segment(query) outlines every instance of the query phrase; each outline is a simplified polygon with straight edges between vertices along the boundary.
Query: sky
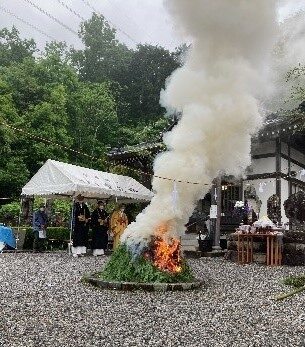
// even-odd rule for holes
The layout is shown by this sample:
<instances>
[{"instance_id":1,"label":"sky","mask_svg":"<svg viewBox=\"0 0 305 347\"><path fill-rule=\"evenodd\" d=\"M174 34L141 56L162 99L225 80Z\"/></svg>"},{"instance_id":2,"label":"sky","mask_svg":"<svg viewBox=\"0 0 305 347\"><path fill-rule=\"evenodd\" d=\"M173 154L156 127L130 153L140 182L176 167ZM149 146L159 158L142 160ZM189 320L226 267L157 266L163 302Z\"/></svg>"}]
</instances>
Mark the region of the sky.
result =
<instances>
[{"instance_id":1,"label":"sky","mask_svg":"<svg viewBox=\"0 0 305 347\"><path fill-rule=\"evenodd\" d=\"M135 47L137 43L148 43L156 45L160 45L172 50L184 41L176 35L174 26L163 4L163 0L2 0L0 3L0 19L1 27L10 27L14 25L19 29L22 38L34 38L37 44L39 49L43 49L46 42L51 40L39 31L43 31L46 34L60 41L65 41L76 48L82 48L81 42L77 35L69 30L77 32L81 21L80 16L86 19L90 18L93 8L104 15L111 25L117 29L119 39L131 47ZM279 21L300 9L305 8L305 0L280 0L281 4L279 12ZM55 19L50 18L31 5L31 3L36 5L54 17ZM56 19L63 23L69 28L64 28L56 22ZM76 14L71 13L64 5L69 6ZM25 24L15 17L27 21L30 25Z\"/></svg>"},{"instance_id":2,"label":"sky","mask_svg":"<svg viewBox=\"0 0 305 347\"><path fill-rule=\"evenodd\" d=\"M162 0L2 0L0 3L0 19L1 27L10 27L14 24L18 29L23 37L33 37L38 44L39 48L43 47L46 41L50 39L6 12L4 10L8 10L20 18L27 21L49 35L59 40L65 41L77 48L81 47L80 39L74 34L67 29L63 27L31 5L30 2L35 4L62 22L74 31L78 31L79 26L81 19L64 7L61 3L63 3L70 7L83 18L88 19L91 17L92 11L88 4L94 7L98 12L103 14L106 18L117 30L118 38L129 46L135 47L137 43L147 43L156 44L173 49L182 42L175 35L171 21L164 8Z\"/></svg>"}]
</instances>

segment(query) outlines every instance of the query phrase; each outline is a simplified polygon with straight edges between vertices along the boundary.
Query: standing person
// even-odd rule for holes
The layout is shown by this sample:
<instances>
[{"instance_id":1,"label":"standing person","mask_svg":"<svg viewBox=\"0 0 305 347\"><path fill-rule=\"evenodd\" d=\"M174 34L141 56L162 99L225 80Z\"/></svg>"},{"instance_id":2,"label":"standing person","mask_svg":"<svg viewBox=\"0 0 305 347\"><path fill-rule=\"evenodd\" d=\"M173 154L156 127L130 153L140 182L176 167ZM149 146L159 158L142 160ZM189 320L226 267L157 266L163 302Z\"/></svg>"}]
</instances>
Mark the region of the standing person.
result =
<instances>
[{"instance_id":1,"label":"standing person","mask_svg":"<svg viewBox=\"0 0 305 347\"><path fill-rule=\"evenodd\" d=\"M109 216L109 215L105 210L105 203L102 201L98 201L98 206L93 212L91 216L92 236L92 246L93 256L104 255L107 247L108 241Z\"/></svg>"},{"instance_id":2,"label":"standing person","mask_svg":"<svg viewBox=\"0 0 305 347\"><path fill-rule=\"evenodd\" d=\"M73 212L73 240L72 253L74 257L83 256L86 252L88 237L88 233L90 216L90 212L88 207L84 201L84 197L80 194L77 196L77 200L74 205Z\"/></svg>"},{"instance_id":3,"label":"standing person","mask_svg":"<svg viewBox=\"0 0 305 347\"><path fill-rule=\"evenodd\" d=\"M34 237L33 248L34 252L41 252L45 250L46 229L47 225L47 216L45 212L45 205L41 203L38 210L34 212L33 219L33 227Z\"/></svg>"},{"instance_id":4,"label":"standing person","mask_svg":"<svg viewBox=\"0 0 305 347\"><path fill-rule=\"evenodd\" d=\"M120 238L124 231L128 225L128 220L127 216L124 211L125 211L125 205L121 205L118 210L114 211L111 217L110 224L111 230L114 236L113 250L114 248L115 250L118 246L120 241Z\"/></svg>"}]
</instances>

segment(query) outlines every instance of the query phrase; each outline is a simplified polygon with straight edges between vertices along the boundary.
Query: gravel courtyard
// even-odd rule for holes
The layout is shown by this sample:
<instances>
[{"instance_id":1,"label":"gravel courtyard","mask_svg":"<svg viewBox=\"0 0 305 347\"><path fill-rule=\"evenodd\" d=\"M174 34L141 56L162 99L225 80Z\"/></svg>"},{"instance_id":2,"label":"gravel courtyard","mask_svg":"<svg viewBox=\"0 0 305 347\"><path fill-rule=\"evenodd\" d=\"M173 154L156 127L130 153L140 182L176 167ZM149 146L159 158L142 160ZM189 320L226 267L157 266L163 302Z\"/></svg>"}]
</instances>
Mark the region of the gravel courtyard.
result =
<instances>
[{"instance_id":1,"label":"gravel courtyard","mask_svg":"<svg viewBox=\"0 0 305 347\"><path fill-rule=\"evenodd\" d=\"M187 347L200 346L276 346L287 347L305 346L305 293L281 302L272 301L274 295L290 289L279 282L286 275L305 273L305 267L287 268L269 268L257 265L239 266L221 259L207 259L203 258L190 261L196 275L206 281L206 288L193 292L156 293L100 291L80 282L81 275L101 269L106 259L90 257L76 259L60 253L38 254L0 254L0 292L1 304L0 327L0 347L61 346L68 347L123 346L183 346Z\"/></svg>"}]
</instances>

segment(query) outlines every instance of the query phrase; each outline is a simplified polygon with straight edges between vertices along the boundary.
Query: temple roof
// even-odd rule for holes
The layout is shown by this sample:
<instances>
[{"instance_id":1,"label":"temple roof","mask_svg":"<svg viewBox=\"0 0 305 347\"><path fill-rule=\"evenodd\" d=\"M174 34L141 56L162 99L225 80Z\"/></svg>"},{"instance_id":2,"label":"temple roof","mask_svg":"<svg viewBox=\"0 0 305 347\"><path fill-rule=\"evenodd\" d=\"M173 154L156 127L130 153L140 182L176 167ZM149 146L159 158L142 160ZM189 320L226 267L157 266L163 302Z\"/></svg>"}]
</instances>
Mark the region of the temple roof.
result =
<instances>
[{"instance_id":1,"label":"temple roof","mask_svg":"<svg viewBox=\"0 0 305 347\"><path fill-rule=\"evenodd\" d=\"M279 137L285 141L289 140L292 145L303 152L305 152L305 100L294 110L287 111L283 110L278 112L269 114L266 118L262 129L253 138L253 142L263 142L275 139ZM145 153L155 154L165 149L162 139L164 134L172 129L178 122L178 117L175 117L171 125L163 131L155 141L142 143L132 146L128 146L120 148L112 148L107 155L110 160L118 160L138 155L145 156Z\"/></svg>"}]
</instances>

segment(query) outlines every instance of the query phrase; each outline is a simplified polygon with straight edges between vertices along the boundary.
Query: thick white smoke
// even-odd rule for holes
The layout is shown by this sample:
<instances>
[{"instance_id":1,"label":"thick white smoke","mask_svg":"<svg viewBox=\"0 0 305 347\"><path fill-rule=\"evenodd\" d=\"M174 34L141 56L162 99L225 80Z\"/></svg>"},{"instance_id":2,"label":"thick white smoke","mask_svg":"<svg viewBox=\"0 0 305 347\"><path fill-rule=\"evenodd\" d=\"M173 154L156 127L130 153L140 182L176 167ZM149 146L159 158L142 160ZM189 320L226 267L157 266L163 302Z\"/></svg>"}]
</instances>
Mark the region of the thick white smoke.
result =
<instances>
[{"instance_id":1,"label":"thick white smoke","mask_svg":"<svg viewBox=\"0 0 305 347\"><path fill-rule=\"evenodd\" d=\"M297 85L298 81L295 81L293 78L287 81L287 73L301 64L303 67L305 64L305 47L304 43L305 31L305 11L301 10L285 19L280 23L278 39L274 48L272 60L272 65L273 83L274 91L272 97L267 102L267 107L272 111L277 111L281 108L288 109L296 108L302 100L297 100L291 99L292 86ZM294 1L286 1L286 3L293 3ZM303 4L305 8L305 0ZM302 80L304 86L304 79L303 81Z\"/></svg>"},{"instance_id":2,"label":"thick white smoke","mask_svg":"<svg viewBox=\"0 0 305 347\"><path fill-rule=\"evenodd\" d=\"M153 178L153 188L155 195L150 204L127 229L121 238L125 242L133 249L137 244L140 248L145 247L160 225L166 225L169 229L167 235L172 236L183 232L198 199L205 195L211 187L212 180L221 173L240 175L250 163L250 152L251 136L261 126L263 117L259 100L269 92L269 69L270 55L275 39L277 29L276 10L276 0L191 0L165 0L166 5L182 35L192 38L192 47L182 68L175 71L169 79L165 90L161 94L161 103L169 110L174 110L182 114L179 124L163 138L169 150L157 157L154 164L154 175L184 181L183 183L157 178ZM173 191L176 186L178 196L173 200ZM186 181L195 182L200 184L185 183Z\"/></svg>"}]
</instances>

